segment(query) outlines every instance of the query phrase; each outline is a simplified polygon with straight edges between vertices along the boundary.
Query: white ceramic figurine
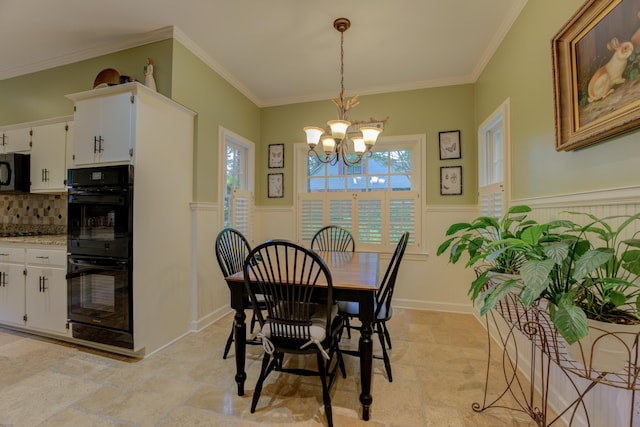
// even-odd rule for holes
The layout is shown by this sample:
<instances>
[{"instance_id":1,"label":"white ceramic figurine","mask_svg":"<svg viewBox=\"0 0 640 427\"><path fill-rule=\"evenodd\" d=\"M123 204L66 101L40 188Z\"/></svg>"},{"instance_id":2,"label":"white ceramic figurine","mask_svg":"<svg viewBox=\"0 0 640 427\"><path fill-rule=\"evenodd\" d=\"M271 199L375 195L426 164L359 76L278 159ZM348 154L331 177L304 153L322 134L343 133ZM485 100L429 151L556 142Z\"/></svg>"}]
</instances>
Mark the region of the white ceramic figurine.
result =
<instances>
[{"instance_id":1,"label":"white ceramic figurine","mask_svg":"<svg viewBox=\"0 0 640 427\"><path fill-rule=\"evenodd\" d=\"M145 82L145 86L146 86L155 91L157 91L156 83L153 74L153 61L151 58L147 58L147 63L144 68Z\"/></svg>"}]
</instances>

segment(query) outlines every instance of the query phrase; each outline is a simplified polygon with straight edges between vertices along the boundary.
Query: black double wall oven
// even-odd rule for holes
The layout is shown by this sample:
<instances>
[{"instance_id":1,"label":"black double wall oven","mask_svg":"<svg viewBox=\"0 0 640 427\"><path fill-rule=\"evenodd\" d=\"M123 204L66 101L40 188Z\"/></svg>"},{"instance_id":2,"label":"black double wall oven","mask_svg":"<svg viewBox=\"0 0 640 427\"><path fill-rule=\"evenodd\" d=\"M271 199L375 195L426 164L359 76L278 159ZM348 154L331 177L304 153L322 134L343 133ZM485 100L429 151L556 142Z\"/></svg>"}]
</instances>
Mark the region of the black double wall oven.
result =
<instances>
[{"instance_id":1,"label":"black double wall oven","mask_svg":"<svg viewBox=\"0 0 640 427\"><path fill-rule=\"evenodd\" d=\"M68 315L74 338L130 349L134 349L133 332L133 185L134 170L132 164L111 166L70 169L68 173L68 258L67 275L68 297Z\"/></svg>"}]
</instances>

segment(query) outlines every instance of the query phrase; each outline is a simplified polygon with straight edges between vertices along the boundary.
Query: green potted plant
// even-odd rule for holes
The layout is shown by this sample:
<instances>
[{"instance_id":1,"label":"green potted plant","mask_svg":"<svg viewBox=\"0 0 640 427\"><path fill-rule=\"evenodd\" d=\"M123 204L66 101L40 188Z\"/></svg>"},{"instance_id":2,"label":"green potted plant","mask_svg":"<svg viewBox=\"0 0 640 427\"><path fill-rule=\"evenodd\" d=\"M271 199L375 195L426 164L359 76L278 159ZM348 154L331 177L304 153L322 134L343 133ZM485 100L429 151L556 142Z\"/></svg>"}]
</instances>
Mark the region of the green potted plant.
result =
<instances>
[{"instance_id":1,"label":"green potted plant","mask_svg":"<svg viewBox=\"0 0 640 427\"><path fill-rule=\"evenodd\" d=\"M640 219L640 214L625 216L614 216L600 219L590 214L569 212L573 215L586 216L590 221L584 226L569 220L562 220L531 226L519 237L493 243L496 247L522 250L526 259L520 270L521 291L519 297L525 306L530 306L541 299L549 300L549 313L554 326L568 344L569 353L577 360L596 369L610 371L619 370L629 358L630 352L640 327L634 332L612 335L610 328L593 322L636 324L640 323L638 316L640 306L638 281L640 277L640 239L636 238L637 233L628 238L624 238L629 226ZM602 363L586 353L596 345L611 353L617 350L612 349L617 342L623 346L615 366L607 362ZM596 332L605 333L606 339L588 335ZM584 338L588 339L577 346L571 346ZM624 343L623 336L631 340ZM620 222L615 228L612 222ZM496 301L488 300L489 306ZM494 292L496 300L501 297ZM581 355L576 357L576 348Z\"/></svg>"},{"instance_id":2,"label":"green potted plant","mask_svg":"<svg viewBox=\"0 0 640 427\"><path fill-rule=\"evenodd\" d=\"M467 259L465 267L476 267L477 276L470 286L469 295L472 301L480 303L482 316L491 309L500 298L517 287L520 283L517 276L524 261L524 251L511 243L510 239L519 239L525 231L538 223L527 218L527 214L531 211L531 207L521 205L512 207L500 218L481 216L470 222L455 223L449 227L446 233L447 239L438 246L437 253L438 257L447 251L451 263L455 264L462 259Z\"/></svg>"},{"instance_id":3,"label":"green potted plant","mask_svg":"<svg viewBox=\"0 0 640 427\"><path fill-rule=\"evenodd\" d=\"M614 347L611 341L623 344L623 364L629 359L630 351L637 336L636 332L620 334L610 333L608 327L596 322L603 322L608 325L620 323L627 324L640 323L640 240L637 232L628 237L632 225L638 225L640 214L602 218L579 212L569 212L570 215L587 217L586 226L567 219L538 223L525 217L532 210L526 206L514 206L500 219L480 217L469 223L457 223L449 227L446 240L439 246L437 254L441 255L448 251L450 263L456 263L466 254L468 258L467 267L481 267L469 290L470 298L481 303L480 315L484 315L509 294L515 292L523 305L530 307L542 300L548 301L548 311L554 326L567 343L569 352L577 360L597 370L600 361L584 354L593 347ZM496 280L492 277L493 271L519 273L504 280ZM588 335L602 331L609 335L604 338ZM599 366L611 372L615 369L606 363ZM622 335L632 341L623 343ZM581 356L576 356L576 347Z\"/></svg>"}]
</instances>

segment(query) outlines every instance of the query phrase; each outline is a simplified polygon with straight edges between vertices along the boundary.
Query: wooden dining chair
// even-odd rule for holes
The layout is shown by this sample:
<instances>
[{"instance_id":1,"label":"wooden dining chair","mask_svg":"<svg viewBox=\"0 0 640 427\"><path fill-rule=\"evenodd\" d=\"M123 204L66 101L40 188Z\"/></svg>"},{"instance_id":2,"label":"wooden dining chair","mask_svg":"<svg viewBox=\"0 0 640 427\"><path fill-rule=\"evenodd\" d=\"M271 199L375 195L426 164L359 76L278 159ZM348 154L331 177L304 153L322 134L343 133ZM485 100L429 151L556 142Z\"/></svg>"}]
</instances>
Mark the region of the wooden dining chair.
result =
<instances>
[{"instance_id":1,"label":"wooden dining chair","mask_svg":"<svg viewBox=\"0 0 640 427\"><path fill-rule=\"evenodd\" d=\"M392 374L390 361L387 350L392 348L391 339L386 323L391 319L393 312L391 304L396 282L398 272L409 238L409 232L404 232L397 245L375 297L374 306L374 319L373 324L374 332L378 335L383 353L382 357L374 355L374 358L383 359L389 382L392 382ZM351 328L360 329L360 326L351 326L350 319L359 317L359 304L355 302L338 301L339 314L342 318L349 337ZM359 356L359 352L344 350L343 354L355 355Z\"/></svg>"},{"instance_id":2,"label":"wooden dining chair","mask_svg":"<svg viewBox=\"0 0 640 427\"><path fill-rule=\"evenodd\" d=\"M215 251L217 260L224 277L227 277L241 271L244 265L245 260L251 250L249 243L243 234L236 229L230 227L221 230L217 236L215 243ZM224 348L223 359L226 359L232 343L234 339L234 326L232 323L232 328ZM253 313L249 331L252 332L257 321L257 317ZM245 303L245 309L254 309L248 298ZM259 304L259 308L263 308L265 304ZM256 343L249 340L248 343Z\"/></svg>"},{"instance_id":3,"label":"wooden dining chair","mask_svg":"<svg viewBox=\"0 0 640 427\"><path fill-rule=\"evenodd\" d=\"M355 251L355 242L351 233L346 229L342 227L334 225L330 225L322 228L316 232L311 241L311 249L319 251L333 251L342 252Z\"/></svg>"},{"instance_id":4,"label":"wooden dining chair","mask_svg":"<svg viewBox=\"0 0 640 427\"><path fill-rule=\"evenodd\" d=\"M255 412L265 379L272 371L307 376L319 376L321 380L323 399L328 425L333 426L330 393L339 366L346 379L344 363L338 344L340 334L342 330L342 321L332 297L333 289L331 273L323 260L315 253L292 242L281 240L272 240L264 243L253 249L244 263L245 288L252 302L256 304L256 294L263 294L266 307L266 319L261 311L254 310L262 326L259 336L263 341L264 353L260 375L254 390L251 413ZM285 354L303 354L316 355L318 369L288 367L284 360Z\"/></svg>"}]
</instances>

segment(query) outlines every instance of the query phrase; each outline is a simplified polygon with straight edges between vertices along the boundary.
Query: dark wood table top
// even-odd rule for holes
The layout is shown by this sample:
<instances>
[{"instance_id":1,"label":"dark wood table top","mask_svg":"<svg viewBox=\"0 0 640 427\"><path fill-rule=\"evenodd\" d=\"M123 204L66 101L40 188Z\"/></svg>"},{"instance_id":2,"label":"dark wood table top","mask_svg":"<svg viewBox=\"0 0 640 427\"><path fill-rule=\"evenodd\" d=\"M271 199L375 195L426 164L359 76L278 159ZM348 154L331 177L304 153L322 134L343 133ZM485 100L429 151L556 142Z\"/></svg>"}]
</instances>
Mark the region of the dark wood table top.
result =
<instances>
[{"instance_id":1,"label":"dark wood table top","mask_svg":"<svg viewBox=\"0 0 640 427\"><path fill-rule=\"evenodd\" d=\"M379 268L379 254L367 252L317 252L325 262L330 270L334 289L349 289L363 291L369 290L376 291L379 286L378 274ZM241 271L226 278L227 281L236 282L244 282L244 273Z\"/></svg>"}]
</instances>

